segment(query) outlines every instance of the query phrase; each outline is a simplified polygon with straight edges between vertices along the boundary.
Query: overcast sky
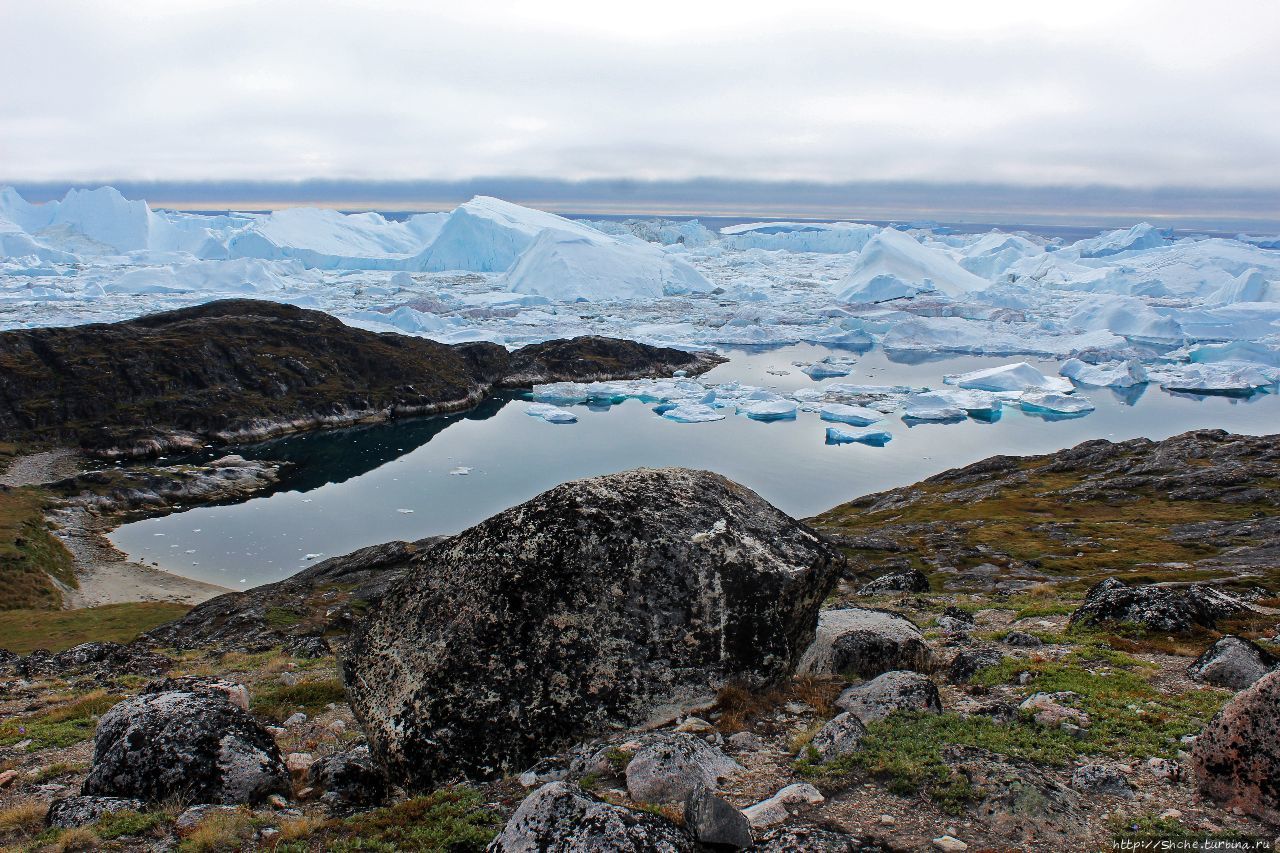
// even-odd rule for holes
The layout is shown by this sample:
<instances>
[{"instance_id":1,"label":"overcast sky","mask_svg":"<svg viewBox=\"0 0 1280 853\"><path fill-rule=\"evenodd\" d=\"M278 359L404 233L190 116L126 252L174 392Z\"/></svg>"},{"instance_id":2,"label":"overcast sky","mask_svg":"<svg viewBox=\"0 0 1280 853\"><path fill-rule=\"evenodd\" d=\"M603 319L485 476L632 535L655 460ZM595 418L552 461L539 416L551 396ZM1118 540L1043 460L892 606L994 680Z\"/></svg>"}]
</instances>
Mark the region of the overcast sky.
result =
<instances>
[{"instance_id":1,"label":"overcast sky","mask_svg":"<svg viewBox=\"0 0 1280 853\"><path fill-rule=\"evenodd\" d=\"M506 2L238 2L234 0L130 0L126 3L0 0L0 180L452 179L491 175L593 178L683 179L697 176L828 181L901 180L1254 188L1280 185L1280 2L1122 2L832 2L525 0Z\"/></svg>"}]
</instances>

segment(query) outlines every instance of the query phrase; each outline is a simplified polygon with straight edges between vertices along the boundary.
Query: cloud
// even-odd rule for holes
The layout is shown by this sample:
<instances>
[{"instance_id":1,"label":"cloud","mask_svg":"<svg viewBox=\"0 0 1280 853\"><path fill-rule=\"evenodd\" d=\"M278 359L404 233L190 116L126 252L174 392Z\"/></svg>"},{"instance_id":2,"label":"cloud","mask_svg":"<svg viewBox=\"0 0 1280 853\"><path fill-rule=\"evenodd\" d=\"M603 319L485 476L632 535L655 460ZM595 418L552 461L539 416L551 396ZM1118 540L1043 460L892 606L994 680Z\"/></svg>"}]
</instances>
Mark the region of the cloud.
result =
<instances>
[{"instance_id":1,"label":"cloud","mask_svg":"<svg viewBox=\"0 0 1280 853\"><path fill-rule=\"evenodd\" d=\"M455 179L494 174L586 178L685 179L698 176L764 180L985 182L1258 187L1280 186L1280 62L1280 4L1255 0L1214 15L1198 2L1075 3L1060 7L1029 3L761 4L654 0L640 4L482 2L473 4L253 2L205 0L109 4L56 2L4 5L0 29L10 35L0 61L0 178L9 180L214 179Z\"/></svg>"}]
</instances>

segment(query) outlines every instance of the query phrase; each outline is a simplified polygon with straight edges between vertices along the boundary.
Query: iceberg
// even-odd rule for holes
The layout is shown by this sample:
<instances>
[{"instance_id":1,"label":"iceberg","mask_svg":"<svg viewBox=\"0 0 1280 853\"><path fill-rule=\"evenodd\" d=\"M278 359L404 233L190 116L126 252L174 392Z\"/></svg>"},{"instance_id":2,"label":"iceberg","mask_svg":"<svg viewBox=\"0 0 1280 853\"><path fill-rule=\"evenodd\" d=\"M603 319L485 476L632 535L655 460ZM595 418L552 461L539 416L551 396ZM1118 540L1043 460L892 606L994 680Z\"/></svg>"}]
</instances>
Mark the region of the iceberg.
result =
<instances>
[{"instance_id":1,"label":"iceberg","mask_svg":"<svg viewBox=\"0 0 1280 853\"><path fill-rule=\"evenodd\" d=\"M908 398L902 416L904 420L945 422L964 420L967 416L967 412L962 408L956 405L952 399L946 395L934 393L921 393Z\"/></svg>"},{"instance_id":2,"label":"iceberg","mask_svg":"<svg viewBox=\"0 0 1280 853\"><path fill-rule=\"evenodd\" d=\"M878 226L844 222L837 223L797 222L758 222L725 227L720 232L724 245L740 250L757 249L773 251L843 254L862 251L879 230Z\"/></svg>"},{"instance_id":3,"label":"iceberg","mask_svg":"<svg viewBox=\"0 0 1280 853\"><path fill-rule=\"evenodd\" d=\"M1070 326L1085 331L1096 331L1107 330L1132 340L1164 343L1182 341L1186 336L1180 324L1173 318L1159 313L1146 303L1135 297L1113 296L1104 298L1084 306L1071 315L1067 321Z\"/></svg>"},{"instance_id":4,"label":"iceberg","mask_svg":"<svg viewBox=\"0 0 1280 853\"><path fill-rule=\"evenodd\" d=\"M802 368L802 372L808 375L811 379L818 380L826 378L847 376L851 373L852 367L847 361L831 357L827 357L818 362L812 363Z\"/></svg>"},{"instance_id":5,"label":"iceberg","mask_svg":"<svg viewBox=\"0 0 1280 853\"><path fill-rule=\"evenodd\" d=\"M590 227L556 215L485 196L477 196L450 213L430 245L407 263L406 268L422 271L464 270L482 272L505 272L542 232L550 229L589 238L603 236L600 232Z\"/></svg>"},{"instance_id":6,"label":"iceberg","mask_svg":"<svg viewBox=\"0 0 1280 853\"><path fill-rule=\"evenodd\" d=\"M961 388L994 392L1027 391L1035 389L1067 392L1073 387L1069 380L1046 376L1026 361L944 377L944 382Z\"/></svg>"},{"instance_id":7,"label":"iceberg","mask_svg":"<svg viewBox=\"0 0 1280 853\"><path fill-rule=\"evenodd\" d=\"M883 413L865 407L839 403L827 403L820 408L820 418L825 421L844 423L859 426L866 426L884 419Z\"/></svg>"},{"instance_id":8,"label":"iceberg","mask_svg":"<svg viewBox=\"0 0 1280 853\"><path fill-rule=\"evenodd\" d=\"M883 446L892 439L892 434L887 430L880 428L869 428L851 429L847 427L827 427L826 432L826 444L860 443L875 446Z\"/></svg>"},{"instance_id":9,"label":"iceberg","mask_svg":"<svg viewBox=\"0 0 1280 853\"><path fill-rule=\"evenodd\" d=\"M434 230L426 224L433 221L443 222L444 214L427 214L413 217L414 220L427 220L412 227L407 223L389 221L377 213L344 214L333 210L299 207L276 211L255 221L244 230L228 239L228 253L231 258L297 259L309 268L330 269L399 269L430 242Z\"/></svg>"},{"instance_id":10,"label":"iceberg","mask_svg":"<svg viewBox=\"0 0 1280 853\"><path fill-rule=\"evenodd\" d=\"M725 419L725 415L711 406L700 403L684 403L667 409L660 414L664 418L679 423L700 423L716 421Z\"/></svg>"},{"instance_id":11,"label":"iceberg","mask_svg":"<svg viewBox=\"0 0 1280 853\"><path fill-rule=\"evenodd\" d=\"M1061 375L1084 385L1120 388L1128 388L1148 382L1147 371L1138 360L1131 359L1127 361L1095 365L1074 358L1064 362L1059 371Z\"/></svg>"},{"instance_id":12,"label":"iceberg","mask_svg":"<svg viewBox=\"0 0 1280 853\"><path fill-rule=\"evenodd\" d=\"M1221 344L1205 344L1191 348L1187 354L1192 363L1239 362L1280 368L1280 348L1250 341L1233 341Z\"/></svg>"},{"instance_id":13,"label":"iceberg","mask_svg":"<svg viewBox=\"0 0 1280 853\"><path fill-rule=\"evenodd\" d=\"M390 326L408 333L438 333L457 329L461 322L455 318L444 318L432 313L420 311L409 306L402 306L388 313L368 310L353 312L343 318Z\"/></svg>"},{"instance_id":14,"label":"iceberg","mask_svg":"<svg viewBox=\"0 0 1280 853\"><path fill-rule=\"evenodd\" d=\"M1165 391L1242 396L1246 396L1275 385L1280 376L1280 371L1269 371L1253 365L1228 362L1195 364L1165 368L1153 369L1152 373Z\"/></svg>"},{"instance_id":15,"label":"iceberg","mask_svg":"<svg viewBox=\"0 0 1280 853\"><path fill-rule=\"evenodd\" d=\"M578 420L576 415L564 408L544 403L533 403L527 407L526 414L554 424L567 424L574 423Z\"/></svg>"},{"instance_id":16,"label":"iceberg","mask_svg":"<svg viewBox=\"0 0 1280 853\"><path fill-rule=\"evenodd\" d=\"M1034 413L1047 413L1061 415L1069 415L1084 414L1094 410L1095 406L1087 398L1054 392L1038 391L1029 391L1022 395L1019 402L1023 411Z\"/></svg>"},{"instance_id":17,"label":"iceberg","mask_svg":"<svg viewBox=\"0 0 1280 853\"><path fill-rule=\"evenodd\" d=\"M511 292L541 296L560 302L585 302L654 299L667 295L708 292L713 286L690 265L650 244L623 242L598 232L582 233L548 228L538 235L501 280Z\"/></svg>"},{"instance_id":18,"label":"iceberg","mask_svg":"<svg viewBox=\"0 0 1280 853\"><path fill-rule=\"evenodd\" d=\"M1128 229L1119 229L1102 234L1094 238L1079 241L1072 246L1081 258L1101 258L1126 252L1158 248L1169 244L1165 233L1148 223L1140 223Z\"/></svg>"},{"instance_id":19,"label":"iceberg","mask_svg":"<svg viewBox=\"0 0 1280 853\"><path fill-rule=\"evenodd\" d=\"M751 400L737 406L737 412L753 420L768 421L795 419L798 406L795 402L786 400L766 400Z\"/></svg>"},{"instance_id":20,"label":"iceberg","mask_svg":"<svg viewBox=\"0 0 1280 853\"><path fill-rule=\"evenodd\" d=\"M1280 301L1280 279L1269 278L1258 268L1250 268L1224 285L1209 297L1208 302L1217 305L1225 305L1246 302L1271 302Z\"/></svg>"},{"instance_id":21,"label":"iceberg","mask_svg":"<svg viewBox=\"0 0 1280 853\"><path fill-rule=\"evenodd\" d=\"M960 297L985 290L990 283L966 270L942 251L924 246L909 236L892 228L886 228L874 237L857 257L849 275L832 287L838 301L850 303L870 303L881 302L935 291L949 297Z\"/></svg>"}]
</instances>

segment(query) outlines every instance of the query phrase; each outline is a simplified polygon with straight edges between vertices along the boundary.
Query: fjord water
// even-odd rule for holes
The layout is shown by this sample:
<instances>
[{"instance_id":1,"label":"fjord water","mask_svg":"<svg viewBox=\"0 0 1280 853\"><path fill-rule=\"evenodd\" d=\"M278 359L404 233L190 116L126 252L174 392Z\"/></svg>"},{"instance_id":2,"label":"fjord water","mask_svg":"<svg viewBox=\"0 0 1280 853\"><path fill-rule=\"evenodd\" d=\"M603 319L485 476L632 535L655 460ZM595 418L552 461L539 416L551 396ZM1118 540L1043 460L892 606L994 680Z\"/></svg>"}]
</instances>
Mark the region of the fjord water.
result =
<instances>
[{"instance_id":1,"label":"fjord water","mask_svg":"<svg viewBox=\"0 0 1280 853\"><path fill-rule=\"evenodd\" d=\"M1276 431L1280 420L1280 395L1263 393L1246 398L1170 394L1153 385L1129 389L1080 388L1098 409L1084 417L1050 420L1007 407L996 421L908 425L895 414L884 419L894 438L884 447L824 444L826 424L814 413L800 413L794 421L758 422L728 412L725 421L680 425L655 415L652 405L635 400L608 407L573 406L578 423L556 426L525 414L527 404L515 394L499 396L466 413L327 432L309 433L235 450L244 456L288 462L281 483L272 492L238 504L197 508L120 527L110 538L125 553L175 573L239 589L282 579L319 559L385 541L453 533L564 481L642 466L681 466L710 469L743 483L794 516L806 517L860 495L906 484L996 454L1020 455L1051 452L1090 439L1164 438L1194 428L1218 428L1257 435ZM764 351L725 350L730 361L705 375L707 383L737 381L787 392L837 382L942 387L943 375L1025 360L1054 376L1059 363L1020 357L959 356L897 362L878 349L858 355L851 376L814 382L795 365L840 352L802 344Z\"/></svg>"}]
</instances>

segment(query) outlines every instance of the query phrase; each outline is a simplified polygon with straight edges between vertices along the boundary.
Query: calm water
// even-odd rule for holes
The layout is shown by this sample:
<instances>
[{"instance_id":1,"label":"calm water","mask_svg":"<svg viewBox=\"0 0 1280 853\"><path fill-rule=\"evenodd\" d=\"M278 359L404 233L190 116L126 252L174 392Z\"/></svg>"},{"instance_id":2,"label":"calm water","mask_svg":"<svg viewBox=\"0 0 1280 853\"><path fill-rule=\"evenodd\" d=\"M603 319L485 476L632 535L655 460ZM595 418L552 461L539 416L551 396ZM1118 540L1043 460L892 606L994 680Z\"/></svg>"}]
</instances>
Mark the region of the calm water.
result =
<instances>
[{"instance_id":1,"label":"calm water","mask_svg":"<svg viewBox=\"0 0 1280 853\"><path fill-rule=\"evenodd\" d=\"M1006 407L999 421L908 426L891 414L885 421L895 438L885 447L824 444L825 424L814 414L802 413L793 421L764 423L733 415L714 423L682 425L657 417L649 404L633 400L608 408L574 407L579 423L556 426L526 415L524 401L507 395L464 414L298 436L241 449L242 455L294 462L276 491L236 505L198 508L121 527L110 537L124 552L173 572L236 588L278 580L325 556L335 556L369 544L457 531L566 480L644 466L685 466L711 469L747 485L794 516L809 516L856 496L900 485L998 453L1027 454L1050 452L1089 439L1161 438L1194 428L1215 427L1256 434L1280 431L1280 395L1264 394L1245 399L1172 395L1152 386L1131 394L1082 388L1098 409L1082 418L1049 421ZM726 351L731 361L706 375L709 382L736 380L786 391L837 382L942 386L942 376L1023 359L1004 357L947 357L915 363L892 362L880 349L861 355L851 376L814 382L791 363L830 355L826 348L804 345L759 352ZM1052 376L1058 363L1026 359ZM790 370L787 376L770 375L769 370ZM466 476L450 472L469 467Z\"/></svg>"}]
</instances>

